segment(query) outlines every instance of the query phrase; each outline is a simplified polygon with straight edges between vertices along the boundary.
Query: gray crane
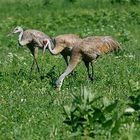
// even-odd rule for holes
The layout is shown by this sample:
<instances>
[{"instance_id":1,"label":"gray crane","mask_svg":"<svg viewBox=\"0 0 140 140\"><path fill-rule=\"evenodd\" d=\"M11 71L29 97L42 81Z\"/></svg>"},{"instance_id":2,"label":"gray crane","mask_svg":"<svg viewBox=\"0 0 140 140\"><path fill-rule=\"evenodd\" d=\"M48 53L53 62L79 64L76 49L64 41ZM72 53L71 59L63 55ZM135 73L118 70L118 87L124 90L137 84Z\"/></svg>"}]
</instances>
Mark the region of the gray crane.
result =
<instances>
[{"instance_id":1,"label":"gray crane","mask_svg":"<svg viewBox=\"0 0 140 140\"><path fill-rule=\"evenodd\" d=\"M33 63L32 63L30 75L31 75L34 65L35 64L36 64L38 71L39 73L40 71L40 70L37 60L38 53L38 49L42 49L44 55L45 49L44 51L44 46L42 40L38 38L46 38L50 40L50 37L48 36L44 33L40 31L32 29L28 29L24 31L22 27L18 26L11 32L11 34L9 35L19 33L18 41L19 45L23 47L23 46L27 46L31 52L31 55L32 53L34 60L33 58Z\"/></svg>"}]
</instances>

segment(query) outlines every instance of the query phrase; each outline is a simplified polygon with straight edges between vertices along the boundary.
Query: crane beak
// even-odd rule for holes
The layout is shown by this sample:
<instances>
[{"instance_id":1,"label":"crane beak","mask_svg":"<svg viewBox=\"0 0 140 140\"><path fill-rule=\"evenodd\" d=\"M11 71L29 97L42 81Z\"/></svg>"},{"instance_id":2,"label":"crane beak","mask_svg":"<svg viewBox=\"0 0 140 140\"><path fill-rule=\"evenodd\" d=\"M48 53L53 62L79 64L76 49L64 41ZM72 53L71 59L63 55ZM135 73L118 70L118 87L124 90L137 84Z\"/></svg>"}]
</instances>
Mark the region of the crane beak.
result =
<instances>
[{"instance_id":1,"label":"crane beak","mask_svg":"<svg viewBox=\"0 0 140 140\"><path fill-rule=\"evenodd\" d=\"M48 47L48 43L47 45L44 45L43 52L44 55L46 48Z\"/></svg>"},{"instance_id":2,"label":"crane beak","mask_svg":"<svg viewBox=\"0 0 140 140\"><path fill-rule=\"evenodd\" d=\"M12 33L10 33L6 35L8 36L6 37L10 37L12 34Z\"/></svg>"},{"instance_id":3,"label":"crane beak","mask_svg":"<svg viewBox=\"0 0 140 140\"><path fill-rule=\"evenodd\" d=\"M13 32L12 32L8 34L7 33L7 37L9 37L13 35Z\"/></svg>"}]
</instances>

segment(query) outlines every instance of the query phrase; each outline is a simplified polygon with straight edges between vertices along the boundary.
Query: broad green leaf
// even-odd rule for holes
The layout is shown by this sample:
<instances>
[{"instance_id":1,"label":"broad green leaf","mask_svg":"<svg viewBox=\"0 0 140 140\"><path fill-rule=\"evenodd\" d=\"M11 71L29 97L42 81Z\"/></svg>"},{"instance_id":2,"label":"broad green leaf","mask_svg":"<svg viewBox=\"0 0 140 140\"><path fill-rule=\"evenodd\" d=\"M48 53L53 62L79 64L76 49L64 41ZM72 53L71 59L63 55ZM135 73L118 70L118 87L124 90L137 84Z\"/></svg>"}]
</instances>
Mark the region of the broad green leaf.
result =
<instances>
[{"instance_id":1,"label":"broad green leaf","mask_svg":"<svg viewBox=\"0 0 140 140\"><path fill-rule=\"evenodd\" d=\"M106 119L103 113L102 114L99 119L98 122L101 123L105 122Z\"/></svg>"},{"instance_id":2,"label":"broad green leaf","mask_svg":"<svg viewBox=\"0 0 140 140\"><path fill-rule=\"evenodd\" d=\"M70 118L71 112L70 111L70 107L69 106L65 106L63 107L64 109L63 108L65 115L69 118Z\"/></svg>"},{"instance_id":3,"label":"broad green leaf","mask_svg":"<svg viewBox=\"0 0 140 140\"><path fill-rule=\"evenodd\" d=\"M71 137L75 137L83 135L80 133L82 132L77 131L79 132L74 132L69 136Z\"/></svg>"},{"instance_id":4,"label":"broad green leaf","mask_svg":"<svg viewBox=\"0 0 140 140\"><path fill-rule=\"evenodd\" d=\"M94 108L93 119L96 120L98 119L98 121L100 117L103 116L104 116L101 110L97 108Z\"/></svg>"},{"instance_id":5,"label":"broad green leaf","mask_svg":"<svg viewBox=\"0 0 140 140\"><path fill-rule=\"evenodd\" d=\"M107 97L103 97L103 102L104 106L108 106L110 103L109 99Z\"/></svg>"},{"instance_id":6,"label":"broad green leaf","mask_svg":"<svg viewBox=\"0 0 140 140\"><path fill-rule=\"evenodd\" d=\"M92 104L101 98L103 97L101 96L94 98L89 102L90 106Z\"/></svg>"},{"instance_id":7,"label":"broad green leaf","mask_svg":"<svg viewBox=\"0 0 140 140\"><path fill-rule=\"evenodd\" d=\"M66 119L65 121L62 121L68 125L71 125L72 124L70 120Z\"/></svg>"},{"instance_id":8,"label":"broad green leaf","mask_svg":"<svg viewBox=\"0 0 140 140\"><path fill-rule=\"evenodd\" d=\"M106 128L111 128L112 124L113 124L113 120L111 119L102 124L103 127Z\"/></svg>"},{"instance_id":9,"label":"broad green leaf","mask_svg":"<svg viewBox=\"0 0 140 140\"><path fill-rule=\"evenodd\" d=\"M117 120L116 122L115 120L115 125L112 129L111 132L111 134L117 133L120 127L121 122L119 121L121 120Z\"/></svg>"},{"instance_id":10,"label":"broad green leaf","mask_svg":"<svg viewBox=\"0 0 140 140\"><path fill-rule=\"evenodd\" d=\"M115 102L111 104L106 107L105 106L104 112L109 112L109 113L114 110L117 106L118 102L116 100Z\"/></svg>"}]
</instances>

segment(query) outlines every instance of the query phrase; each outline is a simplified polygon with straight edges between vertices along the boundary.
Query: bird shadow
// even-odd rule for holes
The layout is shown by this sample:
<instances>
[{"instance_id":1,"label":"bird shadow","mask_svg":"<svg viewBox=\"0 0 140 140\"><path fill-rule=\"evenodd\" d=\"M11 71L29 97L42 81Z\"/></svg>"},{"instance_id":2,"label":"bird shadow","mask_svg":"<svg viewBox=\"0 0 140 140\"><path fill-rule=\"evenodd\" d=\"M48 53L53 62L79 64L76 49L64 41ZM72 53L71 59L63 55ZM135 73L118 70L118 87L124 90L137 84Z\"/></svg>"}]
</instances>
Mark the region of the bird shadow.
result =
<instances>
[{"instance_id":1,"label":"bird shadow","mask_svg":"<svg viewBox=\"0 0 140 140\"><path fill-rule=\"evenodd\" d=\"M40 78L42 82L44 79L49 79L49 84L53 86L55 85L55 82L57 78L56 70L56 66L53 66L49 71L49 72L44 75L41 75Z\"/></svg>"}]
</instances>

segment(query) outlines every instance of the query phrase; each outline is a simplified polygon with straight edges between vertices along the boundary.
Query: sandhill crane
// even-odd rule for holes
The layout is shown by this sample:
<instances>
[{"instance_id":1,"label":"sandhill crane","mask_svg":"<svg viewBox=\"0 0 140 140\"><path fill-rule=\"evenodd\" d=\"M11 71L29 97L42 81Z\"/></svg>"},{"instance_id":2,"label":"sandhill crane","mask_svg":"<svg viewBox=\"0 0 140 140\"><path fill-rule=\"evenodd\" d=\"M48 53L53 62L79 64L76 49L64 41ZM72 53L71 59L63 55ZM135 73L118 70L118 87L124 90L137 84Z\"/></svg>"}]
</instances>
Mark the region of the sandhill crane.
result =
<instances>
[{"instance_id":1,"label":"sandhill crane","mask_svg":"<svg viewBox=\"0 0 140 140\"><path fill-rule=\"evenodd\" d=\"M19 26L17 26L12 32L11 34L19 33L19 35L18 42L20 46L24 46L26 45L30 50L34 58L31 68L31 70L30 74L31 74L35 63L36 65L39 73L40 69L37 61L38 52L38 48L42 49L43 51L43 55L45 51L44 48L43 42L40 40L38 39L42 37L43 38L51 39L48 37L50 36L48 36L44 33L40 31L32 29L30 29L23 31L23 28Z\"/></svg>"},{"instance_id":2,"label":"sandhill crane","mask_svg":"<svg viewBox=\"0 0 140 140\"><path fill-rule=\"evenodd\" d=\"M99 56L105 53L113 51L116 51L121 48L119 44L116 40L109 36L96 36L94 37L88 37L79 42L75 43L75 47L73 47L72 52L70 58L69 64L64 73L60 76L56 82L56 86L60 91L63 81L67 75L69 75L75 68L80 61L82 59L84 62L87 69L88 74L88 78L93 81L94 77L93 65L98 57ZM89 63L91 63L92 69L92 76L89 71L89 69L90 71ZM49 46L49 43L48 44Z\"/></svg>"},{"instance_id":3,"label":"sandhill crane","mask_svg":"<svg viewBox=\"0 0 140 140\"><path fill-rule=\"evenodd\" d=\"M82 40L78 35L72 34L63 34L65 35L60 35L56 37L51 40L50 41L50 45L48 45L48 48L51 54L55 55L60 53L63 57L67 65L68 65L68 56L72 55L71 54L71 51L74 46L76 42L78 42ZM47 39L43 39L44 47L45 45L44 50L45 50L47 46L46 43L47 45L48 41Z\"/></svg>"}]
</instances>

